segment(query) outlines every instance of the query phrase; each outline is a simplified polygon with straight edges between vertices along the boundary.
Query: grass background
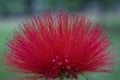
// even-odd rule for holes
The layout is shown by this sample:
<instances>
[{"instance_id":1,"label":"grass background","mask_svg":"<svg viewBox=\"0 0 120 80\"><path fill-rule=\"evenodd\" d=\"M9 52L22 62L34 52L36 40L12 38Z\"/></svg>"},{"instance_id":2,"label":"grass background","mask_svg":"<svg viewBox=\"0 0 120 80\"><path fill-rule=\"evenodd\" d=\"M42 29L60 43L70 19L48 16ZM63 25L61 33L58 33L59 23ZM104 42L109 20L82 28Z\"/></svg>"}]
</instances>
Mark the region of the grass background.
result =
<instances>
[{"instance_id":1,"label":"grass background","mask_svg":"<svg viewBox=\"0 0 120 80\"><path fill-rule=\"evenodd\" d=\"M120 57L119 59L120 55L120 17L116 16L111 16L109 17L102 17L98 20L97 20L103 27L104 25L103 29L105 29L108 34L108 35L111 40L112 44L114 48L114 52L113 53L117 56L115 60L116 63L115 64L112 69L113 69L114 72L111 74L87 74L91 77L88 78L91 80L120 80ZM12 37L12 34L14 31L18 26L17 22L18 23L21 19L13 19L9 18L11 19L4 19L0 20L0 54L4 54L5 44L5 43L8 39ZM6 68L2 62L1 60L0 65L0 80L11 80L6 78L8 78L14 75L15 75L15 73L7 72L2 69ZM85 80L83 76L79 76L79 80Z\"/></svg>"}]
</instances>

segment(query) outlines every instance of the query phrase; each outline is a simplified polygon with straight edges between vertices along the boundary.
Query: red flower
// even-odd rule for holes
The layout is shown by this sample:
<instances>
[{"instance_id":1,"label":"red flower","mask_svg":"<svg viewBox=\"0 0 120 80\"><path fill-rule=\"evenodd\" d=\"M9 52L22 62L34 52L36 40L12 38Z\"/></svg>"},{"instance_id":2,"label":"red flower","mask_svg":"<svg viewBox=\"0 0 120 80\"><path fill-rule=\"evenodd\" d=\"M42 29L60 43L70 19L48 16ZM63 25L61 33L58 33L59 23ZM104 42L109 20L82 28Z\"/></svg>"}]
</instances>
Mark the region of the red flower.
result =
<instances>
[{"instance_id":1,"label":"red flower","mask_svg":"<svg viewBox=\"0 0 120 80\"><path fill-rule=\"evenodd\" d=\"M105 33L100 28L98 24L93 25L89 20L85 20L85 18L80 16L71 16L66 13L60 12L56 17L51 16L50 14L43 17L37 17L33 18L30 22L22 23L21 27L20 29L22 30L16 32L12 40L9 41L8 44L9 49L5 55L6 57L6 64L17 69L13 70L16 71L24 73L32 73L37 74L43 77L50 78L63 78L61 77L72 78L70 77L77 78L77 74L82 74L88 72L108 72L110 71L107 66L110 66L112 62L112 56L110 53L110 42L107 37Z\"/></svg>"}]
</instances>

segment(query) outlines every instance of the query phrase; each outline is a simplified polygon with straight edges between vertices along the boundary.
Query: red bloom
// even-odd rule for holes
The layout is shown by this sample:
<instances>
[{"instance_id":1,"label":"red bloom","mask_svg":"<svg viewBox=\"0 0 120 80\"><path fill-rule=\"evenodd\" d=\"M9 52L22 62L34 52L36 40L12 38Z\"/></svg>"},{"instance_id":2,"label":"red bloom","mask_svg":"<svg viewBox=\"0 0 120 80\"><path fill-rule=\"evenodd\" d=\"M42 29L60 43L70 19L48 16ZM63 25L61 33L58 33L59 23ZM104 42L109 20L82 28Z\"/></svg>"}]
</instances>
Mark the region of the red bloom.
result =
<instances>
[{"instance_id":1,"label":"red bloom","mask_svg":"<svg viewBox=\"0 0 120 80\"><path fill-rule=\"evenodd\" d=\"M107 72L111 71L106 67L111 65L112 61L112 55L110 55L110 49L108 49L110 46L110 42L107 37L105 33L100 28L98 24L94 25L89 21L85 20L85 18L84 17L76 16L71 16L66 13L62 13L57 14L57 16L52 17L50 14L43 17L37 17L33 18L30 22L24 23L20 26L23 26L20 28L21 30L16 32L12 40L9 41L8 44L9 49L5 55L6 57L6 64L9 66L16 68L15 72L16 71L24 73L28 72L29 73L33 73L41 75L43 77L51 78L55 78L59 77L59 78L63 77L70 78L72 77L77 78L77 74L82 74L86 72Z\"/></svg>"}]
</instances>

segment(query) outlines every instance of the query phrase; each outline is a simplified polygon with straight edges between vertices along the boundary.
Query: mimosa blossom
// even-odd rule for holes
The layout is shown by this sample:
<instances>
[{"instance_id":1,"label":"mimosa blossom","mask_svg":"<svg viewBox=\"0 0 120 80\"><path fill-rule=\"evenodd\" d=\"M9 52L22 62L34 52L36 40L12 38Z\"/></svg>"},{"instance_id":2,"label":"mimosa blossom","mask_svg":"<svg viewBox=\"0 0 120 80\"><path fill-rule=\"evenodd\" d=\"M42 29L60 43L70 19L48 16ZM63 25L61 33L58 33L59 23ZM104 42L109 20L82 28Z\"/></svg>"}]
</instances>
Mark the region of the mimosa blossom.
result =
<instances>
[{"instance_id":1,"label":"mimosa blossom","mask_svg":"<svg viewBox=\"0 0 120 80\"><path fill-rule=\"evenodd\" d=\"M34 17L31 21L25 22L20 25L20 31L17 31L14 36L12 40L8 41L8 48L9 48L5 55L6 57L5 61L6 65L10 66L14 68L15 69L10 71L15 71L23 73L30 73L40 75L41 77L45 77L48 79L58 78L62 79L62 77L71 78L77 78L78 74L81 74L91 72L103 72L107 73L111 71L108 67L112 64L112 61L113 57L110 53L111 50L109 48L111 45L109 40L104 32L100 27L99 24L93 24L83 16L70 16L69 14L62 12L53 17L51 14L49 14L43 17Z\"/></svg>"}]
</instances>

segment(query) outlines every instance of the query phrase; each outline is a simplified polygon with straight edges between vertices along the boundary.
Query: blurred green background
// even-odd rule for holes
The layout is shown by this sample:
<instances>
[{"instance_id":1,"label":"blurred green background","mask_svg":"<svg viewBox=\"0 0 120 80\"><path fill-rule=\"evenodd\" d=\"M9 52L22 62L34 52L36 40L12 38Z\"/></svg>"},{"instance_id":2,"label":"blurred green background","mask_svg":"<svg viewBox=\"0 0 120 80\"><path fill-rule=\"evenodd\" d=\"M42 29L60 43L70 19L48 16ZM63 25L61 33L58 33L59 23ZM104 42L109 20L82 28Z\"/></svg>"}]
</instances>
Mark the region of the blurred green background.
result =
<instances>
[{"instance_id":1,"label":"blurred green background","mask_svg":"<svg viewBox=\"0 0 120 80\"><path fill-rule=\"evenodd\" d=\"M6 46L5 47L5 42L12 37L12 34L17 27L18 27L18 23L22 20L30 18L32 16L37 15L41 15L50 10L50 11L54 13L59 12L59 9L72 13L76 13L81 15L81 14L86 16L95 22L99 22L104 30L106 31L108 35L111 40L114 50L113 54L117 54L115 55L117 56L115 60L116 63L112 68L114 72L111 74L89 74L90 78L90 80L120 80L120 61L119 63L120 57L119 59L120 53L120 14L120 0L0 0L0 54L3 54L5 50ZM0 65L0 80L14 80L9 78L10 77L17 74L13 73L4 71L4 68L6 68L2 62L1 60ZM86 80L81 76L80 76L80 80Z\"/></svg>"}]
</instances>

